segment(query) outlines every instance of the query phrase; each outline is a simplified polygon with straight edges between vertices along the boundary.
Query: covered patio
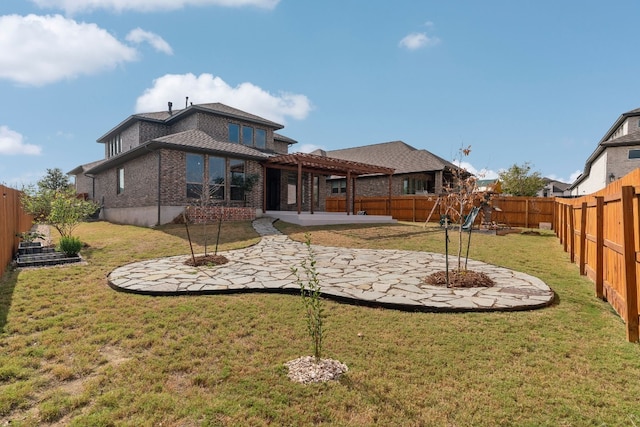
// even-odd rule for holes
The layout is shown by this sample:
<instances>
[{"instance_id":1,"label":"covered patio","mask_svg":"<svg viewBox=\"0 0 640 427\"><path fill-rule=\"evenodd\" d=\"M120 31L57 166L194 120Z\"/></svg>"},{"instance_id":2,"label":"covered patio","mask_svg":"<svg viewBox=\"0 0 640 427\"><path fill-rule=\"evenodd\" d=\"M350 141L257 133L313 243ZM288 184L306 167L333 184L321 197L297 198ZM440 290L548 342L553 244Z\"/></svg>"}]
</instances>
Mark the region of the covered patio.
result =
<instances>
[{"instance_id":1,"label":"covered patio","mask_svg":"<svg viewBox=\"0 0 640 427\"><path fill-rule=\"evenodd\" d=\"M388 176L388 199L391 204L391 186L394 169L385 167L305 153L294 153L271 157L263 165L263 213L285 221L301 225L316 225L354 223L358 222L367 223L386 223L397 222L390 216L368 215L358 215L355 210L356 184L356 177L363 175L382 174ZM310 202L308 211L303 212L302 208L303 202L303 176L306 172L309 176L309 182L313 183L315 177L324 176L341 176L346 178L346 209L344 213L315 212L314 203ZM268 193L273 186L269 181L272 170L297 172L296 195L296 211L268 210ZM309 201L314 201L315 185L309 185L310 191Z\"/></svg>"}]
</instances>

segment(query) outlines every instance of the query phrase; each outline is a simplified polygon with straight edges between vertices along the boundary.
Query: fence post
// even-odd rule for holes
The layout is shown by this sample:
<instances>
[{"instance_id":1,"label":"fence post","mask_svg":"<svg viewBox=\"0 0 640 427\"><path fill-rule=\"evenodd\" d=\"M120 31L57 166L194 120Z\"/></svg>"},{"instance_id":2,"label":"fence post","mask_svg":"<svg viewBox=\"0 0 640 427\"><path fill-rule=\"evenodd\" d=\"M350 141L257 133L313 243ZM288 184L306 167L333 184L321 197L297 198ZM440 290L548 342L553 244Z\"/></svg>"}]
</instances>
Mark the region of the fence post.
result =
<instances>
[{"instance_id":1,"label":"fence post","mask_svg":"<svg viewBox=\"0 0 640 427\"><path fill-rule=\"evenodd\" d=\"M570 259L572 263L575 263L575 226L574 209L573 205L570 205L568 210L569 220L569 235L567 239L569 241L570 239Z\"/></svg>"},{"instance_id":2,"label":"fence post","mask_svg":"<svg viewBox=\"0 0 640 427\"><path fill-rule=\"evenodd\" d=\"M525 228L529 228L529 199L525 199Z\"/></svg>"},{"instance_id":3,"label":"fence post","mask_svg":"<svg viewBox=\"0 0 640 427\"><path fill-rule=\"evenodd\" d=\"M581 214L580 237L579 248L580 252L579 257L579 263L580 275L586 275L585 267L586 263L586 236L587 214L587 203L583 202L581 206Z\"/></svg>"},{"instance_id":4,"label":"fence post","mask_svg":"<svg viewBox=\"0 0 640 427\"><path fill-rule=\"evenodd\" d=\"M567 238L569 233L567 231L569 227L569 222L567 217L570 216L566 213L569 211L569 205L564 205L562 208L562 216L564 225L562 228L562 242L564 246L564 250L565 252L569 252L569 242L567 242Z\"/></svg>"},{"instance_id":5,"label":"fence post","mask_svg":"<svg viewBox=\"0 0 640 427\"><path fill-rule=\"evenodd\" d=\"M603 287L604 279L604 196L596 196L596 262L595 271L596 277L595 281L596 287L596 297L600 299L604 299Z\"/></svg>"},{"instance_id":6,"label":"fence post","mask_svg":"<svg viewBox=\"0 0 640 427\"><path fill-rule=\"evenodd\" d=\"M622 207L624 251L624 267L625 271L624 296L626 309L627 341L636 343L639 339L639 330L637 293L636 276L636 260L633 205L633 200L635 196L635 189L631 186L622 186Z\"/></svg>"}]
</instances>

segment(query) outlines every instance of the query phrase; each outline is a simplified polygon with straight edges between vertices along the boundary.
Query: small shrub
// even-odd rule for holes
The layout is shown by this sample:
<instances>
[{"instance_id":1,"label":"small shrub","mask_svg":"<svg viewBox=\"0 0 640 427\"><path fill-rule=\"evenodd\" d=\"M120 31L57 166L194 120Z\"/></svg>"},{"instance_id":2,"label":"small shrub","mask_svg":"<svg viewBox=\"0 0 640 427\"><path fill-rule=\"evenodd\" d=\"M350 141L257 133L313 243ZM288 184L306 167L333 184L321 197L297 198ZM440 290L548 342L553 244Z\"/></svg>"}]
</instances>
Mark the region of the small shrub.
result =
<instances>
[{"instance_id":1,"label":"small shrub","mask_svg":"<svg viewBox=\"0 0 640 427\"><path fill-rule=\"evenodd\" d=\"M303 260L301 265L304 275L300 274L297 268L291 267L292 272L295 274L297 283L301 290L302 301L306 311L308 332L311 338L313 347L313 351L316 362L320 362L324 334L323 325L324 316L321 297L320 299L321 288L316 267L315 253L311 245L310 233L305 233L305 243L308 253L307 258Z\"/></svg>"},{"instance_id":2,"label":"small shrub","mask_svg":"<svg viewBox=\"0 0 640 427\"><path fill-rule=\"evenodd\" d=\"M65 236L60 239L58 250L64 253L68 256L76 256L80 251L82 247L82 243L79 238L71 236Z\"/></svg>"}]
</instances>

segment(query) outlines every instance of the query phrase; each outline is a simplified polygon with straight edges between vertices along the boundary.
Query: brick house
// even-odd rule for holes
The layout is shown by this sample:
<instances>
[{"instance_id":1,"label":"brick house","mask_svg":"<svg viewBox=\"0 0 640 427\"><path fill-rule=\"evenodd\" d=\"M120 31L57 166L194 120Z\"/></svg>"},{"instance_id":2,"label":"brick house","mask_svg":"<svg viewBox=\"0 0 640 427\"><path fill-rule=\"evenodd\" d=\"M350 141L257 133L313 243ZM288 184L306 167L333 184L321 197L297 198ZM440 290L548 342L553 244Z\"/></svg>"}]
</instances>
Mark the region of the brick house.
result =
<instances>
[{"instance_id":1,"label":"brick house","mask_svg":"<svg viewBox=\"0 0 640 427\"><path fill-rule=\"evenodd\" d=\"M395 170L390 183L384 176L379 174L359 176L357 180L358 190L357 195L365 197L382 195L390 189L392 195L431 194L441 194L443 190L453 179L453 172L459 169L457 166L424 149L417 149L401 141L394 141L331 151L317 150L313 153L332 158L388 167ZM326 192L326 197L344 197L347 187L344 177L334 176L327 179Z\"/></svg>"},{"instance_id":2,"label":"brick house","mask_svg":"<svg viewBox=\"0 0 640 427\"><path fill-rule=\"evenodd\" d=\"M326 159L311 155L288 154L289 146L297 142L276 132L282 125L252 114L218 103L192 105L180 110L173 110L170 102L167 111L131 115L96 141L105 145L105 159L76 167L68 173L75 176L76 191L99 203L101 207L101 218L111 222L149 226L168 223L181 216L186 206L196 206L188 212L197 219L212 219L220 213L220 206L224 206L224 214L230 219L252 219L268 210L281 211L323 211L326 176L337 174L352 180L359 175L370 173L393 173L390 169L336 159Z\"/></svg>"}]
</instances>

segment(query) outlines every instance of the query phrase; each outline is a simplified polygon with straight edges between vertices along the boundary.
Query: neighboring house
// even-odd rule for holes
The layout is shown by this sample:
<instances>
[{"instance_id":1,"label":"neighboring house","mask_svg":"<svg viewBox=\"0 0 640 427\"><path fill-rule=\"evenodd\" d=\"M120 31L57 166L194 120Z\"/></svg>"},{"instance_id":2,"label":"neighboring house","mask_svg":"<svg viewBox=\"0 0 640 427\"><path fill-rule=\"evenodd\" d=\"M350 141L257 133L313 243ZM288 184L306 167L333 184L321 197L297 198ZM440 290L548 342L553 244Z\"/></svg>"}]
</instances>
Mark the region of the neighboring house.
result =
<instances>
[{"instance_id":1,"label":"neighboring house","mask_svg":"<svg viewBox=\"0 0 640 427\"><path fill-rule=\"evenodd\" d=\"M377 173L391 175L394 170L353 162L349 162L304 154L288 154L289 145L296 144L295 140L276 133L282 125L249 113L218 103L191 105L182 110L173 110L170 102L167 111L131 115L96 141L105 145L105 159L74 168L69 174L75 176L76 189L101 205L101 218L112 222L150 226L167 223L181 217L186 206L195 206L188 212L199 220L210 219L220 214L237 219L252 219L266 210L322 210L324 205L325 177L331 175L343 175L352 180L359 175Z\"/></svg>"},{"instance_id":2,"label":"neighboring house","mask_svg":"<svg viewBox=\"0 0 640 427\"><path fill-rule=\"evenodd\" d=\"M580 196L596 192L607 186L611 182L625 175L640 166L640 108L622 114L614 123L600 141L597 147L587 160L582 174L567 188L571 196Z\"/></svg>"},{"instance_id":3,"label":"neighboring house","mask_svg":"<svg viewBox=\"0 0 640 427\"><path fill-rule=\"evenodd\" d=\"M537 194L538 197L558 197L569 196L568 188L570 187L570 184L565 183L555 180L548 178L544 178L545 186Z\"/></svg>"},{"instance_id":4,"label":"neighboring house","mask_svg":"<svg viewBox=\"0 0 640 427\"><path fill-rule=\"evenodd\" d=\"M476 181L477 191L480 192L485 192L497 194L502 194L501 181L498 179L484 179Z\"/></svg>"},{"instance_id":5,"label":"neighboring house","mask_svg":"<svg viewBox=\"0 0 640 427\"><path fill-rule=\"evenodd\" d=\"M390 183L386 176L378 175L366 175L358 177L357 182L358 188L356 196L376 196L385 195L390 188L392 195L431 194L440 194L447 185L453 181L454 171L459 170L457 166L423 149L417 149L401 141L394 141L331 151L316 150L313 154L321 155L331 158L366 163L396 169ZM347 192L346 180L341 177L334 176L327 179L326 196L339 196Z\"/></svg>"}]
</instances>

